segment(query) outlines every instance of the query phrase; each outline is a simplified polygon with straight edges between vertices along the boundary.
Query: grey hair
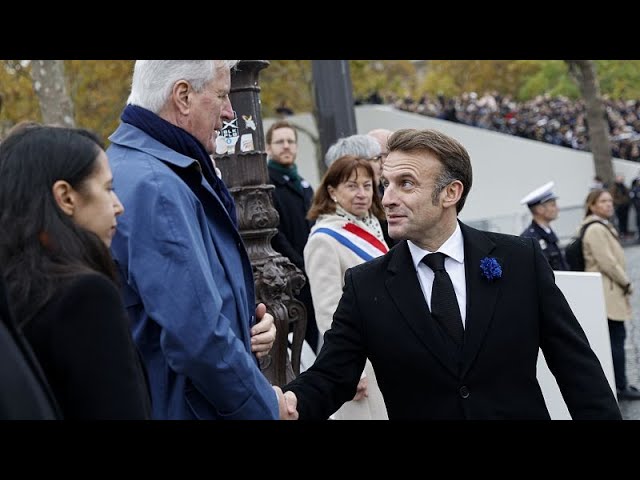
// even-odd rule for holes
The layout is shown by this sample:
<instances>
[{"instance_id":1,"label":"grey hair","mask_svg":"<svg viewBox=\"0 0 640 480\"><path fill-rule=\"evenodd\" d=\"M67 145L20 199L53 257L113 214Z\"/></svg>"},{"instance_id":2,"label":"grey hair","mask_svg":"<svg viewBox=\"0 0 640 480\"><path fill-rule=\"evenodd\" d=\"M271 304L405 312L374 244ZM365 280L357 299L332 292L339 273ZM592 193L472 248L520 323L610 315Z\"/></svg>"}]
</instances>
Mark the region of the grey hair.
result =
<instances>
[{"instance_id":1,"label":"grey hair","mask_svg":"<svg viewBox=\"0 0 640 480\"><path fill-rule=\"evenodd\" d=\"M434 182L434 187L432 193L432 204L437 207L439 198L439 196L443 189L448 185L454 181L459 179L454 175L454 173L447 170L443 170L437 177Z\"/></svg>"},{"instance_id":2,"label":"grey hair","mask_svg":"<svg viewBox=\"0 0 640 480\"><path fill-rule=\"evenodd\" d=\"M180 80L187 80L198 94L215 76L216 68L234 68L239 60L139 60L135 62L131 90L127 104L140 106L157 114L162 110L170 96L174 84Z\"/></svg>"},{"instance_id":3,"label":"grey hair","mask_svg":"<svg viewBox=\"0 0 640 480\"><path fill-rule=\"evenodd\" d=\"M346 155L350 155L368 159L377 156L381 154L381 148L376 139L368 135L357 134L346 137L340 139L327 150L324 160L326 165L329 166L337 159Z\"/></svg>"}]
</instances>

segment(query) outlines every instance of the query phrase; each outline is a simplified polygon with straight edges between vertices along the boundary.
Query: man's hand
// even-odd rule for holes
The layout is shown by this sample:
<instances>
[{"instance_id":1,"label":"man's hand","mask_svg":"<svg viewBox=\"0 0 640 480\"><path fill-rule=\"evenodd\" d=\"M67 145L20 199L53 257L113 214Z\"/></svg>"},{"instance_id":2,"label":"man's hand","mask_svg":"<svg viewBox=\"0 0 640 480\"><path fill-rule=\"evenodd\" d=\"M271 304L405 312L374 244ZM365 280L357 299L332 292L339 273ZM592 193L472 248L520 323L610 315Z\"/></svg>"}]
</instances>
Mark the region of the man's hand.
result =
<instances>
[{"instance_id":1,"label":"man's hand","mask_svg":"<svg viewBox=\"0 0 640 480\"><path fill-rule=\"evenodd\" d=\"M353 401L358 401L363 399L364 398L368 397L368 380L366 376L361 378L357 386L357 389L356 394L353 399Z\"/></svg>"},{"instance_id":2,"label":"man's hand","mask_svg":"<svg viewBox=\"0 0 640 480\"><path fill-rule=\"evenodd\" d=\"M266 313L266 306L261 302L256 308L256 315L257 323L251 328L251 349L256 355L256 357L260 358L267 355L273 346L276 336L276 327L274 321L274 317L270 314Z\"/></svg>"},{"instance_id":3,"label":"man's hand","mask_svg":"<svg viewBox=\"0 0 640 480\"><path fill-rule=\"evenodd\" d=\"M297 398L293 392L289 391L283 393L279 386L272 386L278 397L279 411L280 420L296 420L300 417L297 411Z\"/></svg>"}]
</instances>

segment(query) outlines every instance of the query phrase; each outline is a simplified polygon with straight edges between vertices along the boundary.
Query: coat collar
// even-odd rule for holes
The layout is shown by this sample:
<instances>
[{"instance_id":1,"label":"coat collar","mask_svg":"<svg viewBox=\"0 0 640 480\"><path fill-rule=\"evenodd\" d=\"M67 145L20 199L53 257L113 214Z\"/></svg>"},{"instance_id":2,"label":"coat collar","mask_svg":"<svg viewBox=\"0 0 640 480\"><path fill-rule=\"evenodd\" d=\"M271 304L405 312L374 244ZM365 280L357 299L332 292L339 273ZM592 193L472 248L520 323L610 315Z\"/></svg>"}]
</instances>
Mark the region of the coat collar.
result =
<instances>
[{"instance_id":1,"label":"coat collar","mask_svg":"<svg viewBox=\"0 0 640 480\"><path fill-rule=\"evenodd\" d=\"M467 295L465 341L463 349L463 367L461 373L454 353L450 351L430 313L419 283L407 242L403 241L389 253L390 257L385 284L394 302L411 329L425 346L437 357L444 366L457 376L466 372L476 357L492 319L501 285L499 280L489 281L481 275L480 261L494 250L495 244L487 234L467 226L460 222L465 252L465 268ZM505 273L505 258L497 258Z\"/></svg>"},{"instance_id":2,"label":"coat collar","mask_svg":"<svg viewBox=\"0 0 640 480\"><path fill-rule=\"evenodd\" d=\"M113 134L109 138L110 142L129 148L136 149L149 154L165 162L179 167L186 168L196 165L199 170L197 160L186 156L172 150L152 137L142 130L132 125L125 123L121 123Z\"/></svg>"},{"instance_id":3,"label":"coat collar","mask_svg":"<svg viewBox=\"0 0 640 480\"><path fill-rule=\"evenodd\" d=\"M441 363L456 376L458 372L458 366L454 355L447 347L442 335L430 313L419 283L407 242L402 240L390 253L391 257L388 266L387 277L385 283L387 289L396 306L400 310L402 317L422 343L438 358Z\"/></svg>"},{"instance_id":4,"label":"coat collar","mask_svg":"<svg viewBox=\"0 0 640 480\"><path fill-rule=\"evenodd\" d=\"M477 355L483 340L491 323L499 294L501 290L502 280L498 279L491 281L484 277L480 268L480 263L483 258L490 256L496 246L494 242L486 233L467 226L460 222L463 235L465 252L465 270L467 293L467 313L466 318L465 341L463 349L463 376L469 368ZM503 276L507 273L506 258L496 257L502 268Z\"/></svg>"}]
</instances>

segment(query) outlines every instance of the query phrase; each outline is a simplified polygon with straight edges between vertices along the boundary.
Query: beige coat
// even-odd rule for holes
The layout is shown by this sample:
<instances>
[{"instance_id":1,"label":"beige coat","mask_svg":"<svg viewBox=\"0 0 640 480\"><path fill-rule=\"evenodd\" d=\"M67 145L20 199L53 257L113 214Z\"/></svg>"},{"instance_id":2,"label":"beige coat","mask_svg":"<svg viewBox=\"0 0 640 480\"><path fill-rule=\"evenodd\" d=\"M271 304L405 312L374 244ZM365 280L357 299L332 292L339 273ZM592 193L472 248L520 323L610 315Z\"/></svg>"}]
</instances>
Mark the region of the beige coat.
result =
<instances>
[{"instance_id":1,"label":"beige coat","mask_svg":"<svg viewBox=\"0 0 640 480\"><path fill-rule=\"evenodd\" d=\"M321 338L331 325L334 313L341 298L345 272L349 268L360 264L365 261L348 248L329 235L319 233L314 235L315 230L322 227L342 227L347 221L338 215L322 215L316 222L310 233L308 241L304 249L305 268L310 285L318 328ZM364 372L368 379L368 397L358 401L350 401L346 403L332 416L334 419L349 420L388 419L383 397L379 389L373 368L367 359Z\"/></svg>"},{"instance_id":2,"label":"beige coat","mask_svg":"<svg viewBox=\"0 0 640 480\"><path fill-rule=\"evenodd\" d=\"M624 251L618 239L618 233L612 224L608 222L608 226L595 224L588 227L583 238L583 252L585 260L585 271L592 272L601 272L608 319L622 321L631 319L630 296L624 294L625 286L631 282L626 272ZM585 218L581 225L599 218L592 215Z\"/></svg>"}]
</instances>

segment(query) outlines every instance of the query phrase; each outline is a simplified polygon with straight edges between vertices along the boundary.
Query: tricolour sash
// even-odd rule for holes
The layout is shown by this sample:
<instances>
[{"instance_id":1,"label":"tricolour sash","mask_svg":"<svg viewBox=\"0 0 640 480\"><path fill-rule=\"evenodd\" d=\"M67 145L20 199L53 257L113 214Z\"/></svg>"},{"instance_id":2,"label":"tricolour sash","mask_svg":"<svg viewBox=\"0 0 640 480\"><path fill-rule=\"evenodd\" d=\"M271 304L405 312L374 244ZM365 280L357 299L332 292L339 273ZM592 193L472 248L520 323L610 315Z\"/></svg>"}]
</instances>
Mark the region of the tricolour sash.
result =
<instances>
[{"instance_id":1,"label":"tricolour sash","mask_svg":"<svg viewBox=\"0 0 640 480\"><path fill-rule=\"evenodd\" d=\"M342 228L326 227L321 227L316 229L312 235L318 233L323 233L332 237L367 262L388 252L388 247L376 237L366 230L352 223L348 222Z\"/></svg>"}]
</instances>

